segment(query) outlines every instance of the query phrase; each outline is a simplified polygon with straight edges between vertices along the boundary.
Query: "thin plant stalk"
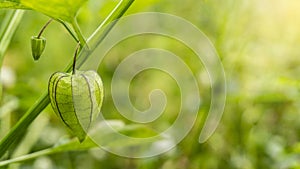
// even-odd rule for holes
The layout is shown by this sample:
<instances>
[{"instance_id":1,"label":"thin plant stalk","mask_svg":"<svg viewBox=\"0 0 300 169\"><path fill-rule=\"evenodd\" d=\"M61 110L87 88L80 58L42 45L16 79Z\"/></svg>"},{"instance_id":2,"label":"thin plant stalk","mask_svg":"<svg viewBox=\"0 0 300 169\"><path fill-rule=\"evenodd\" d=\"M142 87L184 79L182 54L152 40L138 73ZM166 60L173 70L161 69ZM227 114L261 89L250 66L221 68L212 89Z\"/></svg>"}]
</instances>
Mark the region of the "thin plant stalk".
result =
<instances>
[{"instance_id":1,"label":"thin plant stalk","mask_svg":"<svg viewBox=\"0 0 300 169\"><path fill-rule=\"evenodd\" d=\"M42 35L45 29L46 29L53 19L50 19L43 27L39 33L37 37L39 39Z\"/></svg>"},{"instance_id":2,"label":"thin plant stalk","mask_svg":"<svg viewBox=\"0 0 300 169\"><path fill-rule=\"evenodd\" d=\"M85 44L86 46L86 42L85 38L84 38L82 33L80 29L76 19L74 19L71 24L74 30L77 35L80 45L81 49L82 49Z\"/></svg>"}]
</instances>

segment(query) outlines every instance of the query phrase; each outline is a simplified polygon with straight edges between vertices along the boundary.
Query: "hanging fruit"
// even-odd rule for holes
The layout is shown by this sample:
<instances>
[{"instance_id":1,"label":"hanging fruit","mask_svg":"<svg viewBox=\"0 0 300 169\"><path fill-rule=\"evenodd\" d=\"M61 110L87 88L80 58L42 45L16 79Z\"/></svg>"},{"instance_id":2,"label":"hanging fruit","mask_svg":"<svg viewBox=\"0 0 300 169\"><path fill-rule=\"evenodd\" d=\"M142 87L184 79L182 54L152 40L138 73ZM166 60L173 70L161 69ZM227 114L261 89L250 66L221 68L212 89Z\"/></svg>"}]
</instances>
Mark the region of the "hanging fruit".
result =
<instances>
[{"instance_id":1,"label":"hanging fruit","mask_svg":"<svg viewBox=\"0 0 300 169\"><path fill-rule=\"evenodd\" d=\"M76 54L75 54L73 66L73 72L71 73L55 72L50 78L48 86L48 89L52 107L57 115L72 132L79 140L81 143L86 137L86 133L89 128L91 124L96 118L100 112L104 95L103 90L103 86L102 81L100 77L97 72L91 70L83 71L75 70L76 58Z\"/></svg>"}]
</instances>

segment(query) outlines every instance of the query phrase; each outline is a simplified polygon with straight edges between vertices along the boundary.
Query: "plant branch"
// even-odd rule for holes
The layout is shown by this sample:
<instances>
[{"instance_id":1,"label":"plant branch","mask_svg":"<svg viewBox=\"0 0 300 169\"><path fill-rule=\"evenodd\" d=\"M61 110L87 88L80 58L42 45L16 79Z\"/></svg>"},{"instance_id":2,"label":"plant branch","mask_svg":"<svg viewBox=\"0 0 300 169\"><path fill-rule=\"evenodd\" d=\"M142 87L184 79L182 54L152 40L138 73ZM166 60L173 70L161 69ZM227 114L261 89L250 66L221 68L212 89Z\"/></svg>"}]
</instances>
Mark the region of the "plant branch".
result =
<instances>
[{"instance_id":1,"label":"plant branch","mask_svg":"<svg viewBox=\"0 0 300 169\"><path fill-rule=\"evenodd\" d=\"M47 91L43 93L43 94L38 100L23 116L14 126L5 137L1 140L0 145L0 156L1 158L13 143L14 141L19 139L22 134L28 127L31 123L40 113L50 102L49 96ZM109 21L111 21L119 19L127 10L130 6L134 0L122 0L115 8L112 12L103 22L106 23ZM98 34L98 31L106 24L101 24L99 27L91 37L90 40L101 37L103 40L109 31L108 30L102 33L99 37L95 36L96 37L92 36ZM71 71L72 69L72 60L65 69L65 71ZM78 57L88 57L88 55L81 55ZM97 40L95 41L99 44L102 40Z\"/></svg>"},{"instance_id":2,"label":"plant branch","mask_svg":"<svg viewBox=\"0 0 300 169\"><path fill-rule=\"evenodd\" d=\"M121 0L113 10L93 33L87 40L89 45L88 48L84 48L80 54L80 56L77 60L77 64L76 62L78 68L81 67L88 58L90 54L91 51L95 50L95 49L104 39L117 22L119 18L121 18L134 1L135 0ZM109 26L105 27L107 24ZM71 70L67 70L65 71L69 71ZM104 29L103 29L104 27L106 28Z\"/></svg>"}]
</instances>

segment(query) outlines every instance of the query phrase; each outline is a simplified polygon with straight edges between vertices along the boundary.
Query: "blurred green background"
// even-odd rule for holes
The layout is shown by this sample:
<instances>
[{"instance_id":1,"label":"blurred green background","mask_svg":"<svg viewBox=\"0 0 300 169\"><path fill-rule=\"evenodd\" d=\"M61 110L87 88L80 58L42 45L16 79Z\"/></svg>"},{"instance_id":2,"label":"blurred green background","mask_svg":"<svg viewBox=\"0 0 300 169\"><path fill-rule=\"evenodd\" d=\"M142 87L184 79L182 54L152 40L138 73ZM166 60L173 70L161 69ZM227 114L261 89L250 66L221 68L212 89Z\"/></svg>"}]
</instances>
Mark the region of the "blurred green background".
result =
<instances>
[{"instance_id":1,"label":"blurred green background","mask_svg":"<svg viewBox=\"0 0 300 169\"><path fill-rule=\"evenodd\" d=\"M104 60L98 71L102 78L105 85L106 92L103 110L104 116L110 119L120 119L130 123L121 117L114 107L110 94L110 82L115 69L122 59L136 49L151 47L160 47L175 52L184 59L194 72L199 84L202 102L197 121L192 130L184 140L175 148L169 152L159 156L145 159L131 159L119 157L100 150L80 151L62 153L41 157L18 166L14 165L10 167L45 169L56 168L76 168L131 169L137 168L142 169L251 169L267 168L272 169L293 169L300 168L300 131L299 76L300 52L299 48L300 40L300 0L251 0L228 0L224 1L212 0L190 0L186 1L174 0L150 0L146 1L136 0L126 14L149 11L169 13L182 17L191 22L206 34L216 48L225 69L227 84L227 99L224 114L222 120L213 136L205 143L199 144L198 139L204 120L210 104L210 86L205 69L201 68L201 63L194 63L192 53L170 40L157 37L145 37L134 38L116 48ZM5 120L6 116L2 116L0 137L4 136L9 129L47 88L48 79L52 73L63 69L72 58L76 44L72 38L59 23L54 22L48 27L43 36L47 38L47 44L45 52L38 62L34 62L31 56L30 43L30 37L36 35L49 18L39 13L27 10L5 56L2 72L7 77L2 79L4 90L1 112L8 111L11 120ZM168 105L165 114L156 122L149 124L151 128L162 130L171 125L176 117L179 101L178 94L179 90L172 78L160 72L148 71L139 76L132 82L130 96L137 108L144 109L148 107L148 94L152 89L159 88L166 92L168 99ZM29 153L52 146L69 132L55 115L49 105L35 122L29 133L29 139L24 138L14 146L23 146ZM84 34L87 38L118 2L114 0L91 0L81 9L77 19ZM0 23L4 16L5 10L0 10Z\"/></svg>"}]
</instances>

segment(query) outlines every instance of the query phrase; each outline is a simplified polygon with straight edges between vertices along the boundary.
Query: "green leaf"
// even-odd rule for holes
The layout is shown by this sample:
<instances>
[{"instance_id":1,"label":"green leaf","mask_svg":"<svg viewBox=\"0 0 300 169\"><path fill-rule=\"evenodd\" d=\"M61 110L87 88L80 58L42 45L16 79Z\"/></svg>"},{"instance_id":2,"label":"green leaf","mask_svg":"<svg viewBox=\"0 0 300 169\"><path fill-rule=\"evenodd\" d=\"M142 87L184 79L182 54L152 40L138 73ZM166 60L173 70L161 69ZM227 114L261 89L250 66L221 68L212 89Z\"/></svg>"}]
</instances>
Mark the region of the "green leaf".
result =
<instances>
[{"instance_id":1,"label":"green leaf","mask_svg":"<svg viewBox=\"0 0 300 169\"><path fill-rule=\"evenodd\" d=\"M40 12L53 18L57 20L62 20L70 23L75 17L79 9L87 0L0 0L0 8L24 9L31 9Z\"/></svg>"},{"instance_id":2,"label":"green leaf","mask_svg":"<svg viewBox=\"0 0 300 169\"><path fill-rule=\"evenodd\" d=\"M21 0L21 4L34 10L45 14L51 17L56 19L60 19L66 21L71 22L74 17L76 16L77 12L84 2L88 1L86 0Z\"/></svg>"},{"instance_id":3,"label":"green leaf","mask_svg":"<svg viewBox=\"0 0 300 169\"><path fill-rule=\"evenodd\" d=\"M80 8L87 0L0 0L0 8L22 9L28 9L36 11L44 14L62 23L67 22L71 24L76 33L81 45L85 45L87 43L86 42L75 19L78 11Z\"/></svg>"},{"instance_id":4,"label":"green leaf","mask_svg":"<svg viewBox=\"0 0 300 169\"><path fill-rule=\"evenodd\" d=\"M5 2L0 1L0 7L3 8L19 9L27 9L27 8L19 3L13 2L3 1Z\"/></svg>"}]
</instances>

